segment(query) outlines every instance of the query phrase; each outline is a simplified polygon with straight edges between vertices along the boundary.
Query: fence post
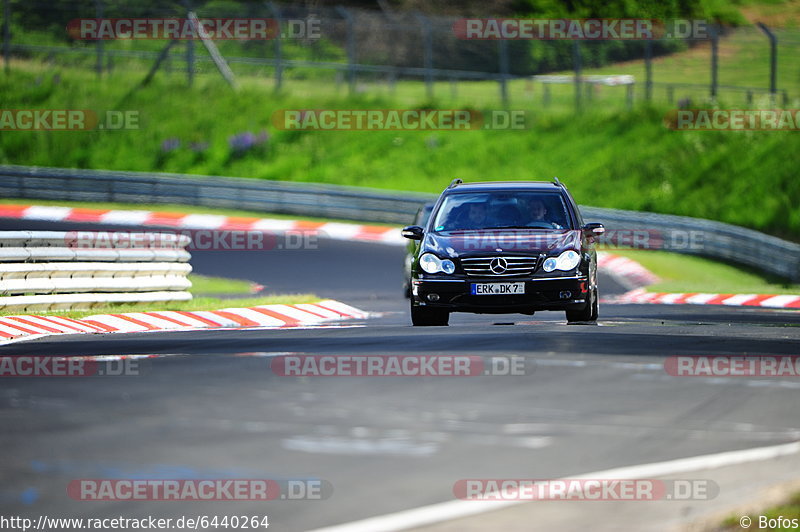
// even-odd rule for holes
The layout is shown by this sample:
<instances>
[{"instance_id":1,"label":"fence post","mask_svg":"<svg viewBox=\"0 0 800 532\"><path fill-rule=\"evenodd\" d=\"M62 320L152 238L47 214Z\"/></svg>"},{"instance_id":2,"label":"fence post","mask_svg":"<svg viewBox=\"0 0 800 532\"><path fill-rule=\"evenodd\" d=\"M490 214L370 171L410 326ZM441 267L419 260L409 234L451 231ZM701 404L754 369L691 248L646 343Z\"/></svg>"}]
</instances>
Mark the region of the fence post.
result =
<instances>
[{"instance_id":1,"label":"fence post","mask_svg":"<svg viewBox=\"0 0 800 532\"><path fill-rule=\"evenodd\" d=\"M4 12L3 35L4 42L3 43L4 69L7 74L10 70L10 42L11 38L10 33L10 19L11 15L10 4L10 0L4 0Z\"/></svg>"},{"instance_id":2,"label":"fence post","mask_svg":"<svg viewBox=\"0 0 800 532\"><path fill-rule=\"evenodd\" d=\"M192 87L194 76L194 64L195 60L194 53L194 39L187 39L186 59L187 77L188 86ZM186 10L186 18L189 19L189 14L192 10L192 6L190 0L184 0L182 3Z\"/></svg>"},{"instance_id":3,"label":"fence post","mask_svg":"<svg viewBox=\"0 0 800 532\"><path fill-rule=\"evenodd\" d=\"M718 42L719 38L716 26L711 26L711 95L711 99L715 101L717 96L718 72Z\"/></svg>"},{"instance_id":4,"label":"fence post","mask_svg":"<svg viewBox=\"0 0 800 532\"><path fill-rule=\"evenodd\" d=\"M582 78L581 71L582 67L581 62L581 57L580 44L578 40L573 40L573 64L575 75L575 108L578 113L581 109L581 76Z\"/></svg>"},{"instance_id":5,"label":"fence post","mask_svg":"<svg viewBox=\"0 0 800 532\"><path fill-rule=\"evenodd\" d=\"M757 24L760 29L766 34L770 41L770 92L772 105L775 105L777 90L777 82L776 78L777 74L777 38L764 23L758 22Z\"/></svg>"},{"instance_id":6,"label":"fence post","mask_svg":"<svg viewBox=\"0 0 800 532\"><path fill-rule=\"evenodd\" d=\"M96 42L96 50L97 54L96 63L96 72L98 77L102 75L103 69L103 55L104 51L103 44L103 39L98 39ZM96 18L101 19L103 18L103 5L102 0L95 0L95 4Z\"/></svg>"},{"instance_id":7,"label":"fence post","mask_svg":"<svg viewBox=\"0 0 800 532\"><path fill-rule=\"evenodd\" d=\"M626 93L627 109L630 110L633 108L634 98L634 83L629 83L631 84L626 85Z\"/></svg>"},{"instance_id":8,"label":"fence post","mask_svg":"<svg viewBox=\"0 0 800 532\"><path fill-rule=\"evenodd\" d=\"M276 24L276 33L274 38L275 42L275 90L280 90L282 85L282 72L283 68L282 64L281 19L281 15L280 8L273 2L268 2L268 7L275 18Z\"/></svg>"},{"instance_id":9,"label":"fence post","mask_svg":"<svg viewBox=\"0 0 800 532\"><path fill-rule=\"evenodd\" d=\"M653 85L652 72L652 41L648 39L645 42L645 72L646 76L645 87L645 98L649 103L652 99L652 89Z\"/></svg>"},{"instance_id":10,"label":"fence post","mask_svg":"<svg viewBox=\"0 0 800 532\"><path fill-rule=\"evenodd\" d=\"M498 41L498 45L500 80L500 84L501 98L503 106L507 107L509 103L507 82L509 73L508 41L502 38Z\"/></svg>"},{"instance_id":11,"label":"fence post","mask_svg":"<svg viewBox=\"0 0 800 532\"><path fill-rule=\"evenodd\" d=\"M348 67L348 79L349 91L351 95L355 92L355 84L356 80L355 73L355 66L356 58L354 26L353 17L347 9L341 6L337 6L336 11L345 19L347 31L347 45Z\"/></svg>"},{"instance_id":12,"label":"fence post","mask_svg":"<svg viewBox=\"0 0 800 532\"><path fill-rule=\"evenodd\" d=\"M420 23L422 28L424 45L424 51L423 60L425 73L426 95L430 101L433 97L433 46L432 31L429 19L421 13L415 12L414 15Z\"/></svg>"}]
</instances>

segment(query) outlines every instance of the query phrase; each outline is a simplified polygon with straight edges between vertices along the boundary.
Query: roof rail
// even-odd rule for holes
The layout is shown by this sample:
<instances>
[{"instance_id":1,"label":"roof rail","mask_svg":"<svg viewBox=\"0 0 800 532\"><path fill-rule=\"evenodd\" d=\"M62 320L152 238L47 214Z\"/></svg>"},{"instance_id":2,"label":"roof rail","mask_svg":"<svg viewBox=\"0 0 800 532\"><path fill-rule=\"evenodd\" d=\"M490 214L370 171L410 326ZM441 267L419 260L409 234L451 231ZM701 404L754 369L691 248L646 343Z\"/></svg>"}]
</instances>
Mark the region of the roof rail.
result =
<instances>
[{"instance_id":1,"label":"roof rail","mask_svg":"<svg viewBox=\"0 0 800 532\"><path fill-rule=\"evenodd\" d=\"M557 177L553 177L553 182L556 186L563 187L563 185L559 180Z\"/></svg>"},{"instance_id":2,"label":"roof rail","mask_svg":"<svg viewBox=\"0 0 800 532\"><path fill-rule=\"evenodd\" d=\"M461 179L457 178L455 179L453 179L447 188L452 188L458 185L463 183L463 181Z\"/></svg>"}]
</instances>

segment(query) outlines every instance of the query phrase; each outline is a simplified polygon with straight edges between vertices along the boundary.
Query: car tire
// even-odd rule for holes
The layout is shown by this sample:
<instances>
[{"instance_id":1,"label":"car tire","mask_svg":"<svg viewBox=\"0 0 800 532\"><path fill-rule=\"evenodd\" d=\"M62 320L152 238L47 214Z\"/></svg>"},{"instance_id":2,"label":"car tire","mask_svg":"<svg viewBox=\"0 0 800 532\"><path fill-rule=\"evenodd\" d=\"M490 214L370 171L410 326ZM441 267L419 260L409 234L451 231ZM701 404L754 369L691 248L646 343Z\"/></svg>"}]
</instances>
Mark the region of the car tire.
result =
<instances>
[{"instance_id":1,"label":"car tire","mask_svg":"<svg viewBox=\"0 0 800 532\"><path fill-rule=\"evenodd\" d=\"M591 292L590 301L587 302L584 308L577 310L570 310L566 311L566 316L568 323L583 322L596 322L599 315L599 298L598 289L596 288Z\"/></svg>"},{"instance_id":2,"label":"car tire","mask_svg":"<svg viewBox=\"0 0 800 532\"><path fill-rule=\"evenodd\" d=\"M411 318L413 326L447 326L449 323L449 311L415 306L412 303L411 310Z\"/></svg>"}]
</instances>

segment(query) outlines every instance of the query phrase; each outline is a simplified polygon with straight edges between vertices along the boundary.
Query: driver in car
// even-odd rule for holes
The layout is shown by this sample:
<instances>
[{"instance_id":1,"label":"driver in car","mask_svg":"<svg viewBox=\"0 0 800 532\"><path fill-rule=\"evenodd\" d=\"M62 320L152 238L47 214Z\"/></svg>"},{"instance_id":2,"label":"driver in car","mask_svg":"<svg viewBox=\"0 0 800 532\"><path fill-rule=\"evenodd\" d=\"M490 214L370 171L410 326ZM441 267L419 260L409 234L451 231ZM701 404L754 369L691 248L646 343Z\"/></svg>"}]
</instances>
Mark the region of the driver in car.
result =
<instances>
[{"instance_id":1,"label":"driver in car","mask_svg":"<svg viewBox=\"0 0 800 532\"><path fill-rule=\"evenodd\" d=\"M548 212L546 207L542 201L537 199L534 199L528 202L528 209L531 216L532 221L542 221L547 222L546 216Z\"/></svg>"},{"instance_id":2,"label":"driver in car","mask_svg":"<svg viewBox=\"0 0 800 532\"><path fill-rule=\"evenodd\" d=\"M458 218L456 223L456 227L461 230L480 229L484 228L489 220L488 213L488 206L483 202L473 202L466 205L467 209L465 213L462 212Z\"/></svg>"},{"instance_id":3,"label":"driver in car","mask_svg":"<svg viewBox=\"0 0 800 532\"><path fill-rule=\"evenodd\" d=\"M525 213L526 225L537 227L542 227L544 225L556 228L561 228L561 225L554 220L558 217L549 216L549 211L543 201L535 197L524 199L521 203Z\"/></svg>"}]
</instances>

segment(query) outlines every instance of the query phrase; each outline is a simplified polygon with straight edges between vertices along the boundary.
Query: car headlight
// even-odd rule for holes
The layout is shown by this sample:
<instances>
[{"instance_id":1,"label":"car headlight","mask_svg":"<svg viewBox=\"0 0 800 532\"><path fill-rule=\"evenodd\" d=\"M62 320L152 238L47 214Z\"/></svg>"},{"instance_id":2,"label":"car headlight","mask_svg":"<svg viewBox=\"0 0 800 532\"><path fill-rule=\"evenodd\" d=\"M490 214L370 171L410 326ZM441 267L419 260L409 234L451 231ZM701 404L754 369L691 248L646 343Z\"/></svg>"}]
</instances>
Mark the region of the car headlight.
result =
<instances>
[{"instance_id":1,"label":"car headlight","mask_svg":"<svg viewBox=\"0 0 800 532\"><path fill-rule=\"evenodd\" d=\"M555 270L568 271L574 269L579 265L581 258L577 252L573 250L569 250L564 252L557 257L550 257L545 260L542 267L545 272L551 272Z\"/></svg>"},{"instance_id":2,"label":"car headlight","mask_svg":"<svg viewBox=\"0 0 800 532\"><path fill-rule=\"evenodd\" d=\"M443 272L441 273L452 274L455 270L455 265L451 260L447 259L442 260L433 254L429 253L425 253L420 257L419 262L420 266L426 273L433 274Z\"/></svg>"}]
</instances>

